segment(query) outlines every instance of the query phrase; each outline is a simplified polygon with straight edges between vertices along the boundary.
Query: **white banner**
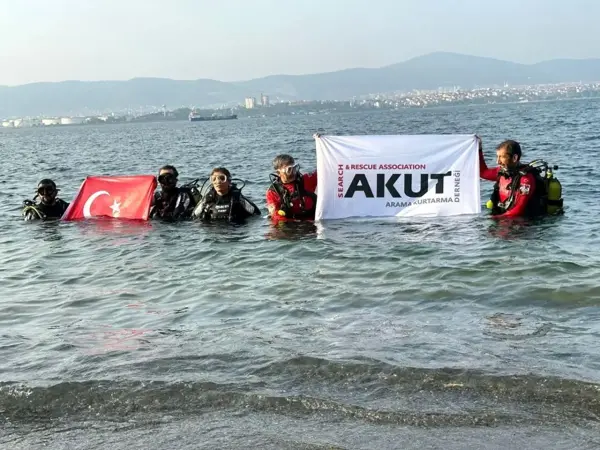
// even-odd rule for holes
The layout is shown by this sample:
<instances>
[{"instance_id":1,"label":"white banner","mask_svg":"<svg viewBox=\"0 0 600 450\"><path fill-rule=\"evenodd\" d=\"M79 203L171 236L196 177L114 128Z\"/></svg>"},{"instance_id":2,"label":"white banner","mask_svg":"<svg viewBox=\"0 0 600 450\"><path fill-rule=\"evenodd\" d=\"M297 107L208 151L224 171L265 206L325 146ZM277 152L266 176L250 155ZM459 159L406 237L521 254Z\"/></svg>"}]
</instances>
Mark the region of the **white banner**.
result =
<instances>
[{"instance_id":1,"label":"white banner","mask_svg":"<svg viewBox=\"0 0 600 450\"><path fill-rule=\"evenodd\" d=\"M318 185L319 189L315 220L354 217L418 216L443 216L481 213L478 147L475 135L371 135L367 136L316 136Z\"/></svg>"}]
</instances>

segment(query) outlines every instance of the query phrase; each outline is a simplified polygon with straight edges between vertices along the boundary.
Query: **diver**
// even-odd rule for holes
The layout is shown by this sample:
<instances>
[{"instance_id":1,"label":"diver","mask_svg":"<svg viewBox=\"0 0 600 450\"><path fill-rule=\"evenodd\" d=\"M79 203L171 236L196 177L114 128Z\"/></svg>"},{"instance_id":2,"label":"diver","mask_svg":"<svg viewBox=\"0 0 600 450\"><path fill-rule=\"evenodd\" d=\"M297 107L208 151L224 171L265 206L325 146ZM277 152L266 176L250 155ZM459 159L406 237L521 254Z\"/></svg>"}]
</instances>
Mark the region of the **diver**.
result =
<instances>
[{"instance_id":1,"label":"diver","mask_svg":"<svg viewBox=\"0 0 600 450\"><path fill-rule=\"evenodd\" d=\"M266 201L270 217L278 219L314 220L316 207L317 197L315 192L317 187L317 172L315 171L309 174L302 174L299 169L299 164L296 164L292 156L286 154L282 154L275 157L273 161L273 167L276 173L270 175L271 183L266 192Z\"/></svg>"},{"instance_id":2,"label":"diver","mask_svg":"<svg viewBox=\"0 0 600 450\"><path fill-rule=\"evenodd\" d=\"M201 220L210 221L215 221L222 220L234 223L240 223L252 216L261 214L260 210L256 205L243 195L240 188L233 182L230 171L223 167L219 167L213 169L210 175L211 186L193 212L193 217Z\"/></svg>"},{"instance_id":3,"label":"diver","mask_svg":"<svg viewBox=\"0 0 600 450\"><path fill-rule=\"evenodd\" d=\"M24 200L22 214L25 220L39 220L60 219L70 204L57 197L59 190L53 180L49 179L43 179L38 184L36 194L32 200ZM41 202L37 203L35 202L39 196Z\"/></svg>"},{"instance_id":4,"label":"diver","mask_svg":"<svg viewBox=\"0 0 600 450\"><path fill-rule=\"evenodd\" d=\"M151 205L149 217L171 220L179 220L191 218L192 213L200 199L200 194L195 185L196 181L190 183L180 187L177 186L178 180L178 171L173 165L166 165L159 169L158 182L161 187L160 191L155 192Z\"/></svg>"},{"instance_id":5,"label":"diver","mask_svg":"<svg viewBox=\"0 0 600 450\"><path fill-rule=\"evenodd\" d=\"M521 163L522 150L520 144L513 140L505 140L496 147L497 161L498 166L494 168L488 168L484 158L481 138L477 138L479 143L480 178L495 182L494 189L487 206L492 210L492 217L537 217L549 214L563 214L562 188L560 183L554 176L552 170L545 161L537 160L527 164ZM559 169L555 165L553 169Z\"/></svg>"}]
</instances>

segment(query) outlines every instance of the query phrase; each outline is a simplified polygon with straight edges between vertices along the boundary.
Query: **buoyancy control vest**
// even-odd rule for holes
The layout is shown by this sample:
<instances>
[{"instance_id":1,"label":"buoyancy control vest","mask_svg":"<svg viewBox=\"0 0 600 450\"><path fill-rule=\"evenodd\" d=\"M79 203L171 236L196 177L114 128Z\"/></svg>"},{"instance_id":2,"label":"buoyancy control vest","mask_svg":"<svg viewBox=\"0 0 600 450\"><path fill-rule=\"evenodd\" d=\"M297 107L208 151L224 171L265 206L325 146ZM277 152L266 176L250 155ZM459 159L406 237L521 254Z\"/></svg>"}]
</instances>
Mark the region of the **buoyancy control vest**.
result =
<instances>
[{"instance_id":1,"label":"buoyancy control vest","mask_svg":"<svg viewBox=\"0 0 600 450\"><path fill-rule=\"evenodd\" d=\"M165 219L186 219L190 217L193 210L200 200L201 196L200 192L197 188L198 179L191 182L175 188L176 192L165 198L162 192L156 192L154 198L154 204L150 212L150 218L159 217Z\"/></svg>"},{"instance_id":2,"label":"buoyancy control vest","mask_svg":"<svg viewBox=\"0 0 600 450\"><path fill-rule=\"evenodd\" d=\"M560 182L554 175L553 170L557 170L559 166L553 166L551 169L546 162L542 160L536 160L527 164L521 165L514 174L510 174L500 171L495 184L488 204L488 208L492 209L492 214L497 215L502 214L510 210L514 205L516 194L519 188L522 176L529 174L533 175L535 182L534 194L527 204L526 215L532 217L543 215L557 215L563 213L562 186ZM500 181L502 177L510 178L510 184L506 187L510 192L509 196L504 202L500 202Z\"/></svg>"},{"instance_id":3,"label":"buoyancy control vest","mask_svg":"<svg viewBox=\"0 0 600 450\"><path fill-rule=\"evenodd\" d=\"M23 201L22 215L25 221L36 220L60 219L66 210L69 205L70 204L57 197L52 205L48 205L43 203L34 203L37 196L32 200L27 200Z\"/></svg>"},{"instance_id":4,"label":"buoyancy control vest","mask_svg":"<svg viewBox=\"0 0 600 450\"><path fill-rule=\"evenodd\" d=\"M239 201L242 192L232 187L231 192L227 195L225 199L219 197L213 187L211 188L194 210L193 216L202 220L230 220L232 217L234 203Z\"/></svg>"},{"instance_id":5,"label":"buoyancy control vest","mask_svg":"<svg viewBox=\"0 0 600 450\"><path fill-rule=\"evenodd\" d=\"M294 188L294 193L287 190L281 181L280 177L271 173L271 185L269 189L277 193L281 201L281 210L283 210L286 218L301 220L304 219L313 219L316 211L317 195L305 189L304 184L304 176L300 172L293 182ZM293 212L293 203L296 199L300 202L301 212ZM310 199L312 204L310 208L307 208L307 199Z\"/></svg>"},{"instance_id":6,"label":"buoyancy control vest","mask_svg":"<svg viewBox=\"0 0 600 450\"><path fill-rule=\"evenodd\" d=\"M244 197L240 188L232 184L229 192L223 196L219 196L212 186L197 206L193 213L193 217L203 220L226 220L232 222L245 219L247 217L260 214L260 210L251 202Z\"/></svg>"}]
</instances>

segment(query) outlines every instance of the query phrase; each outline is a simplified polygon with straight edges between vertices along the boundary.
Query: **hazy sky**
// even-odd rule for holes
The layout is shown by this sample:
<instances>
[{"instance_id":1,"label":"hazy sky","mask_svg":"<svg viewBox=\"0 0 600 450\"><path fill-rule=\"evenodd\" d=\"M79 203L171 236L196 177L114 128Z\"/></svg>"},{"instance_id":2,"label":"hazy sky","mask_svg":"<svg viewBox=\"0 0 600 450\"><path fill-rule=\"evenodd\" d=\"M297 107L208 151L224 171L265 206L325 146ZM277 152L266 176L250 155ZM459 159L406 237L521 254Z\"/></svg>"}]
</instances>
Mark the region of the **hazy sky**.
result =
<instances>
[{"instance_id":1,"label":"hazy sky","mask_svg":"<svg viewBox=\"0 0 600 450\"><path fill-rule=\"evenodd\" d=\"M600 17L600 1L592 0L94 0L0 0L0 85L13 85L39 81L125 79L141 76L166 77L180 79L212 78L225 81L240 80L281 73L296 74L329 71L351 67L376 67L398 62L433 51L451 51L528 63L547 59L600 57L600 27L596 23Z\"/></svg>"}]
</instances>

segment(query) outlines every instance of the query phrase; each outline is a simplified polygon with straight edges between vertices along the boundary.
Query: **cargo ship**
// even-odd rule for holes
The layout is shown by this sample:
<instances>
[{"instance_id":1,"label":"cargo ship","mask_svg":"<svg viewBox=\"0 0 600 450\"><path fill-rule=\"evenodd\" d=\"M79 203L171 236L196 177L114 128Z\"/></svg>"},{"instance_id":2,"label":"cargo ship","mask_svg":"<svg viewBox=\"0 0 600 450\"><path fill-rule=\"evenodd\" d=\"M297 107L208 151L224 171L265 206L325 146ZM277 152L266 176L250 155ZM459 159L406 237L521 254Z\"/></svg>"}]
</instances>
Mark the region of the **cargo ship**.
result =
<instances>
[{"instance_id":1,"label":"cargo ship","mask_svg":"<svg viewBox=\"0 0 600 450\"><path fill-rule=\"evenodd\" d=\"M237 115L234 114L222 116L223 115L202 116L192 111L189 115L189 121L205 121L224 120L228 120L237 119Z\"/></svg>"}]
</instances>

